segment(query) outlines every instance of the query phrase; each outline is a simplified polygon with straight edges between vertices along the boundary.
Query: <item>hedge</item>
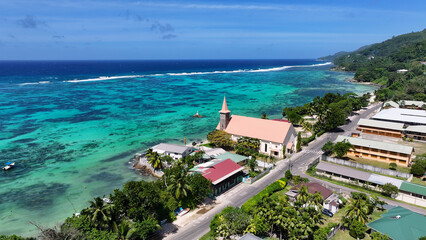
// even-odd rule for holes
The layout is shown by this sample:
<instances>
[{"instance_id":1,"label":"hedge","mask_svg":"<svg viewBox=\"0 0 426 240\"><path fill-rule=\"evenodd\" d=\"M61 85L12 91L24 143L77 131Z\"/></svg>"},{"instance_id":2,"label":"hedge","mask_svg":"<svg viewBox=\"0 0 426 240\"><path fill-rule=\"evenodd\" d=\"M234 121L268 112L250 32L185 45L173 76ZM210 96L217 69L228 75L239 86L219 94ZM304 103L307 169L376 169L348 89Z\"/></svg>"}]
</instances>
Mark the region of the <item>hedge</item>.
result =
<instances>
[{"instance_id":1,"label":"hedge","mask_svg":"<svg viewBox=\"0 0 426 240\"><path fill-rule=\"evenodd\" d=\"M257 204L264 197L270 196L272 194L285 188L287 184L287 179L283 178L282 178L278 180L267 186L267 187L251 198L241 206L242 207L240 208L249 213Z\"/></svg>"},{"instance_id":2,"label":"hedge","mask_svg":"<svg viewBox=\"0 0 426 240\"><path fill-rule=\"evenodd\" d=\"M314 133L313 135L308 138L302 138L302 145L305 146L309 144L307 143L309 143L314 140L315 140L316 136Z\"/></svg>"}]
</instances>

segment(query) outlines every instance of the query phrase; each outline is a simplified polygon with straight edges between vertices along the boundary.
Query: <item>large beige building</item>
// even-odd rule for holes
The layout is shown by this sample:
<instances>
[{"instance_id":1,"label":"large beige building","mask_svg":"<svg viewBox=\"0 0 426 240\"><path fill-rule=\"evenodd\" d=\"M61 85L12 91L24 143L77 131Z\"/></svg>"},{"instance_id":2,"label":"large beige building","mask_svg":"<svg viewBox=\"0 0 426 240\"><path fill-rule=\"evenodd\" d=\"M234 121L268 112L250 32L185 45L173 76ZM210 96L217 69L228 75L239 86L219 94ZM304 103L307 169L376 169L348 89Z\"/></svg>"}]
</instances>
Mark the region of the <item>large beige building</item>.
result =
<instances>
[{"instance_id":1,"label":"large beige building","mask_svg":"<svg viewBox=\"0 0 426 240\"><path fill-rule=\"evenodd\" d=\"M223 130L230 134L231 134L232 140L236 141L242 137L248 137L258 139L260 140L259 152L263 154L270 155L280 158L283 158L285 154L289 154L294 152L297 139L296 138L296 132L292 124L288 122L277 121L236 115L230 115L230 111L227 106L226 98L224 98L221 111L219 111L220 115L220 121L217 127L218 130Z\"/></svg>"},{"instance_id":2,"label":"large beige building","mask_svg":"<svg viewBox=\"0 0 426 240\"><path fill-rule=\"evenodd\" d=\"M404 124L400 123L387 122L383 121L367 119L360 119L358 123L358 125L357 130L363 133L370 134L385 136L389 137L402 138L404 129Z\"/></svg>"},{"instance_id":3,"label":"large beige building","mask_svg":"<svg viewBox=\"0 0 426 240\"><path fill-rule=\"evenodd\" d=\"M348 156L364 158L372 160L384 162L389 163L395 163L402 166L408 166L412 162L414 150L413 147L396 144L370 140L360 138L348 137L341 135L337 137L336 142L346 141L352 144L355 149L350 149L347 153Z\"/></svg>"}]
</instances>

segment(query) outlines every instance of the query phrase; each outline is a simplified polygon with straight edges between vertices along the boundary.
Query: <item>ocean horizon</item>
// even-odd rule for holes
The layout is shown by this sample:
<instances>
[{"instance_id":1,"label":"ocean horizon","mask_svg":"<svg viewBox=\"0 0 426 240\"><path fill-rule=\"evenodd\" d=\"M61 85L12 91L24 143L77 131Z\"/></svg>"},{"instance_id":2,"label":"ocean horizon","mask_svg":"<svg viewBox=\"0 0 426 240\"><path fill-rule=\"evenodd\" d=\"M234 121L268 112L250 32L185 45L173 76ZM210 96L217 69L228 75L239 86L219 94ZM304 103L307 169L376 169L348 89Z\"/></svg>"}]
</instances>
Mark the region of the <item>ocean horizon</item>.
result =
<instances>
[{"instance_id":1,"label":"ocean horizon","mask_svg":"<svg viewBox=\"0 0 426 240\"><path fill-rule=\"evenodd\" d=\"M0 165L10 161L16 162L16 168L0 173L0 208L0 234L15 234L34 237L38 230L29 221L51 227L62 222L74 213L88 206L88 201L98 196L107 196L126 182L133 180L153 180L154 178L137 174L128 162L134 154L161 142L181 143L185 137L188 143L205 139L208 132L214 129L220 119L218 114L225 94L231 114L261 117L262 113L267 113L270 119L279 118L284 107L301 105L329 92L344 94L350 92L361 94L373 91L377 87L350 82L354 73L330 71L331 63L312 59L255 59L251 60L114 60L0 61L0 157ZM198 111L204 118L191 117Z\"/></svg>"}]
</instances>

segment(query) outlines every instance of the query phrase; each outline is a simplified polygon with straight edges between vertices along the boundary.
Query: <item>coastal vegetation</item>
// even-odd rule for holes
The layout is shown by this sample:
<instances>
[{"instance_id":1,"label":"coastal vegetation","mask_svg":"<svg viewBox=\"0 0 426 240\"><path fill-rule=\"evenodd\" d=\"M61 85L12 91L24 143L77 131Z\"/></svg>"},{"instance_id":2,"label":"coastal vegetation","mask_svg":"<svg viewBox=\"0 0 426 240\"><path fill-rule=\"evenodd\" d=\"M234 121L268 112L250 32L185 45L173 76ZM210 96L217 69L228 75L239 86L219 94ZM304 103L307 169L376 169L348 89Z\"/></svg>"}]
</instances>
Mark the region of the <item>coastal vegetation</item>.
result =
<instances>
[{"instance_id":1,"label":"coastal vegetation","mask_svg":"<svg viewBox=\"0 0 426 240\"><path fill-rule=\"evenodd\" d=\"M366 94L359 96L353 93L349 93L342 95L340 94L328 93L321 97L317 96L312 102L304 104L303 106L289 107L285 107L282 112L282 115L295 125L308 125L307 121L302 117L306 116L310 116L315 119L315 123L310 127L304 127L314 133L310 138L302 138L302 145L305 145L315 139L316 134L320 135L326 131L330 131L335 129L340 126L345 124L347 117L353 113L353 111L357 111L364 107L368 106L370 95Z\"/></svg>"},{"instance_id":2,"label":"coastal vegetation","mask_svg":"<svg viewBox=\"0 0 426 240\"><path fill-rule=\"evenodd\" d=\"M371 45L348 54L341 55L334 60L334 64L337 65L337 70L350 71L355 73L354 79L359 82L364 82L377 84L382 87L376 91L377 100L383 101L388 100L413 100L426 101L426 77L424 73L426 69L424 62L426 59L426 29L422 31L410 33L394 37L381 43ZM401 73L397 71L404 69Z\"/></svg>"},{"instance_id":3,"label":"coastal vegetation","mask_svg":"<svg viewBox=\"0 0 426 240\"><path fill-rule=\"evenodd\" d=\"M82 239L103 240L117 239L122 240L137 240L147 239L153 236L154 232L161 228L160 223L176 220L175 210L184 207L194 208L212 193L211 182L199 174L189 174L190 163L201 154L169 162L172 160L157 154L149 149L147 155L152 165L157 169L164 168L164 174L162 178L156 181L131 181L126 183L122 189L117 189L107 198L97 197L90 201L88 207L84 209L80 213L68 218L59 227L43 228L36 225L40 231L39 239L53 240L61 239L84 240ZM1 236L0 239L9 240L20 240L25 238L10 236ZM168 168L162 163L167 160L170 164Z\"/></svg>"}]
</instances>

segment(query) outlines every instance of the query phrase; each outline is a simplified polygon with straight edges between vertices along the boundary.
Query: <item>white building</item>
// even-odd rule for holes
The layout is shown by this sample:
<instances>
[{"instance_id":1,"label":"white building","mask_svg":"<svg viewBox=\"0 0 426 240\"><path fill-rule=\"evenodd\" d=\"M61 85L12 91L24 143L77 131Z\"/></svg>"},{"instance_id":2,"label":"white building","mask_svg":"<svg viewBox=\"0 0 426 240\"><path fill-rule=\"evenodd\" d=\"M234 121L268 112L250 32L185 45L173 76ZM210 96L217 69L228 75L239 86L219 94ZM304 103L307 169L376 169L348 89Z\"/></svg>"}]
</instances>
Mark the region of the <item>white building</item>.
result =
<instances>
[{"instance_id":1,"label":"white building","mask_svg":"<svg viewBox=\"0 0 426 240\"><path fill-rule=\"evenodd\" d=\"M223 130L230 134L233 141L237 141L240 137L248 137L258 139L260 140L259 152L263 154L271 155L279 158L283 158L285 154L294 152L297 139L296 138L297 134L292 124L288 122L276 121L272 120L255 118L235 115L230 116L230 112L227 106L226 98L224 98L222 109L220 112L220 121L217 127L218 130Z\"/></svg>"},{"instance_id":2,"label":"white building","mask_svg":"<svg viewBox=\"0 0 426 240\"><path fill-rule=\"evenodd\" d=\"M166 155L170 156L174 159L176 159L176 160L186 156L191 153L192 149L192 148L180 145L175 144L161 143L151 148L153 151L158 153L161 155Z\"/></svg>"}]
</instances>

